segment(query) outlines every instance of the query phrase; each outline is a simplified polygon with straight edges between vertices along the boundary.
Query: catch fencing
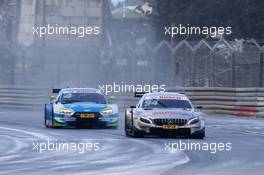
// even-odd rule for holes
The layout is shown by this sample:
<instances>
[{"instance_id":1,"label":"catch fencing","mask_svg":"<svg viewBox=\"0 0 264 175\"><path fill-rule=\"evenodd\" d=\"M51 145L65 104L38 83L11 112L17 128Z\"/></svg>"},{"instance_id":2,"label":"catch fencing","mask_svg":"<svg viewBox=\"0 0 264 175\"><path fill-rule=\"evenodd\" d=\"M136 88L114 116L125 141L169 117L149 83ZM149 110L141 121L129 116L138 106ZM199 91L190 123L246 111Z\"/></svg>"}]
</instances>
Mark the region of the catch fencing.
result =
<instances>
[{"instance_id":1,"label":"catch fencing","mask_svg":"<svg viewBox=\"0 0 264 175\"><path fill-rule=\"evenodd\" d=\"M99 48L73 47L69 48L59 47L52 47L46 46L45 48L34 46L26 48L0 47L0 84L47 87L48 86L58 86L62 87L73 86L96 86L100 84L110 84L114 82L121 84L123 82L127 84L155 84L159 85L163 84L169 87L175 86L192 87L263 87L264 73L263 59L264 47L260 45L262 41L250 40L245 40L229 41L223 39L216 41L209 41L205 40L197 41L189 41L185 40L172 42L164 41L157 43L152 43L148 41L138 41L133 44L124 42L110 45L112 47Z\"/></svg>"},{"instance_id":2,"label":"catch fencing","mask_svg":"<svg viewBox=\"0 0 264 175\"><path fill-rule=\"evenodd\" d=\"M157 43L153 43L143 40L135 41L136 44L132 44L127 42L113 44L104 50L101 58L104 64L108 65L109 71L114 70L115 74L113 81L117 80L130 83L141 83L164 84L168 86L199 87L263 87L263 58L264 46L261 46L261 41L257 41L253 39L249 40L240 40L228 41L224 39L221 39L217 41L199 40L201 41L189 41L185 40L172 42L164 41Z\"/></svg>"}]
</instances>

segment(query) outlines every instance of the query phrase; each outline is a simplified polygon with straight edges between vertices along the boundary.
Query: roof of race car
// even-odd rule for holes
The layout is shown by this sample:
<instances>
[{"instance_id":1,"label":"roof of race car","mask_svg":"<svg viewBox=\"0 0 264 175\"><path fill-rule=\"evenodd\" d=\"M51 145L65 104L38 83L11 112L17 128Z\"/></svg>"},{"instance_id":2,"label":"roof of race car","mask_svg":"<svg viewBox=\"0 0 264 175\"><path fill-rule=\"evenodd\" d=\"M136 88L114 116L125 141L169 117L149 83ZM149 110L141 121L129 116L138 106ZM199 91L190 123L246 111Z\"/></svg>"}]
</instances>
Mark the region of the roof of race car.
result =
<instances>
[{"instance_id":1,"label":"roof of race car","mask_svg":"<svg viewBox=\"0 0 264 175\"><path fill-rule=\"evenodd\" d=\"M174 92L152 92L150 93L144 94L142 98L154 96L171 96L180 97L186 99L188 99L186 95L180 93Z\"/></svg>"},{"instance_id":2,"label":"roof of race car","mask_svg":"<svg viewBox=\"0 0 264 175\"><path fill-rule=\"evenodd\" d=\"M187 95L181 94L183 93L171 92L152 92L144 94L144 96L153 95L172 95L181 96L185 97Z\"/></svg>"},{"instance_id":3,"label":"roof of race car","mask_svg":"<svg viewBox=\"0 0 264 175\"><path fill-rule=\"evenodd\" d=\"M101 91L99 89L93 88L63 88L65 89L61 89L60 92L61 93L96 93L101 94Z\"/></svg>"}]
</instances>

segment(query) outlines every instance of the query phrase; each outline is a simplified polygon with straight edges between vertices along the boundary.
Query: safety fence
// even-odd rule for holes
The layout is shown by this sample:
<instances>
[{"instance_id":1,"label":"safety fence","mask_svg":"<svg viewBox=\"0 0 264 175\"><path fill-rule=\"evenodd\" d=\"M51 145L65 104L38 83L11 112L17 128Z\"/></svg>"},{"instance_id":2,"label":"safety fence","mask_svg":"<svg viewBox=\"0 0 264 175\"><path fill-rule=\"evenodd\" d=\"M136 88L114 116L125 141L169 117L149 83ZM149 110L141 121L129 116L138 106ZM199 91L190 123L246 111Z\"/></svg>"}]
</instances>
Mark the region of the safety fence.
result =
<instances>
[{"instance_id":1,"label":"safety fence","mask_svg":"<svg viewBox=\"0 0 264 175\"><path fill-rule=\"evenodd\" d=\"M168 90L166 91L183 93L189 97L192 102L195 106L202 106L204 112L208 113L221 114L226 114L244 116L249 116L264 117L264 88L233 88L211 87L174 87L166 89ZM51 88L46 88L8 86L0 86L0 108L22 108L30 110L33 109L39 109L43 108L44 104L48 102L51 94ZM110 102L117 103L121 111L137 103L140 98L135 98L133 93L115 93L116 100Z\"/></svg>"},{"instance_id":2,"label":"safety fence","mask_svg":"<svg viewBox=\"0 0 264 175\"><path fill-rule=\"evenodd\" d=\"M131 43L122 43L118 42L104 49L99 48L79 47L57 47L47 45L44 50L41 46L20 47L6 46L0 46L0 84L49 86L51 85L64 87L69 86L95 86L99 84L108 84L113 82L131 84L163 84L167 86L200 87L264 87L264 50L263 41L253 40L242 40L229 41L222 39L215 41L202 40L200 41L191 41L185 40L172 42L164 41L161 42L139 41Z\"/></svg>"},{"instance_id":3,"label":"safety fence","mask_svg":"<svg viewBox=\"0 0 264 175\"><path fill-rule=\"evenodd\" d=\"M258 41L254 39L246 40L243 39L239 40L229 41L222 38L216 41L210 41L206 40L194 41L183 40L174 42L162 41L158 43L146 41L139 41L134 44L127 42L117 42L106 49L101 55L103 63L107 67L108 75L114 72L114 76L109 76L109 80L113 81L117 79L122 82L131 83L145 82L159 84L166 84L166 86L201 87L209 86L210 87L263 87L264 82L263 73L264 68L263 63L264 46L262 41Z\"/></svg>"}]
</instances>

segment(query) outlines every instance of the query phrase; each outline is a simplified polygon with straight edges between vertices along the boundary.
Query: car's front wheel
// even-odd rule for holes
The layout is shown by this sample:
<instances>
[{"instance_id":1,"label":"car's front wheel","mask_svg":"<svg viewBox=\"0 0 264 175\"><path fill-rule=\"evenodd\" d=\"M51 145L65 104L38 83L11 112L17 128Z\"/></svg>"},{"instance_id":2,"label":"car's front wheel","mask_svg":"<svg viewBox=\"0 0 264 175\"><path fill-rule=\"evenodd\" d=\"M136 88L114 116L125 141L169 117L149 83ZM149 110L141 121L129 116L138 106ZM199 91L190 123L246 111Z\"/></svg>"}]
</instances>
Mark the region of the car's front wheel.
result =
<instances>
[{"instance_id":1,"label":"car's front wheel","mask_svg":"<svg viewBox=\"0 0 264 175\"><path fill-rule=\"evenodd\" d=\"M205 128L202 129L202 130L195 133L191 135L191 138L198 139L204 139L205 135Z\"/></svg>"},{"instance_id":2,"label":"car's front wheel","mask_svg":"<svg viewBox=\"0 0 264 175\"><path fill-rule=\"evenodd\" d=\"M47 129L49 126L48 113L47 109L47 105L45 103L44 112L44 125Z\"/></svg>"},{"instance_id":3,"label":"car's front wheel","mask_svg":"<svg viewBox=\"0 0 264 175\"><path fill-rule=\"evenodd\" d=\"M47 105L45 105L44 118L44 124L46 128L52 128L56 127L54 126L54 122L53 115L54 117L53 112L53 108L49 109L51 110L50 113Z\"/></svg>"},{"instance_id":4,"label":"car's front wheel","mask_svg":"<svg viewBox=\"0 0 264 175\"><path fill-rule=\"evenodd\" d=\"M51 119L47 119L45 116L44 124L46 128L54 128L55 127L54 124L53 120L53 116L51 116Z\"/></svg>"},{"instance_id":5,"label":"car's front wheel","mask_svg":"<svg viewBox=\"0 0 264 175\"><path fill-rule=\"evenodd\" d=\"M44 125L47 129L48 127L48 122L46 114L46 110L45 112L44 117Z\"/></svg>"},{"instance_id":6,"label":"car's front wheel","mask_svg":"<svg viewBox=\"0 0 264 175\"><path fill-rule=\"evenodd\" d=\"M139 138L144 137L144 134L140 132L137 131L134 126L133 121L133 115L132 117L129 121L128 118L127 113L125 116L125 130L126 136L134 137Z\"/></svg>"},{"instance_id":7,"label":"car's front wheel","mask_svg":"<svg viewBox=\"0 0 264 175\"><path fill-rule=\"evenodd\" d=\"M140 138L144 137L144 134L140 132L138 132L133 126L132 135L133 137Z\"/></svg>"}]
</instances>

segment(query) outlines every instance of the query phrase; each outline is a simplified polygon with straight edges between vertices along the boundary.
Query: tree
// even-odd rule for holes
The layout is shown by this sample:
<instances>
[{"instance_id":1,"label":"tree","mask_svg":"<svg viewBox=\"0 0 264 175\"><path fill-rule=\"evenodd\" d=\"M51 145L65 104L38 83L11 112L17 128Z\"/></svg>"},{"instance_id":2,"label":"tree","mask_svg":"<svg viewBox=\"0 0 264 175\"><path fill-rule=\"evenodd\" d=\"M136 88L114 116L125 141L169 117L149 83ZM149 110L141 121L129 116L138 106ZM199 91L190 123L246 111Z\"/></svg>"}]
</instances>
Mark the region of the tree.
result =
<instances>
[{"instance_id":1,"label":"tree","mask_svg":"<svg viewBox=\"0 0 264 175\"><path fill-rule=\"evenodd\" d=\"M186 25L190 24L190 26L208 26L206 27L215 26L217 27L222 26L231 26L233 34L228 39L237 38L249 38L264 39L264 0L213 0L215 1L209 0L157 0L157 8L158 16L154 20L157 28L159 32L164 30L164 26L173 24L177 25L181 24ZM202 36L192 36L193 39L196 39ZM161 35L161 38L165 37Z\"/></svg>"}]
</instances>

